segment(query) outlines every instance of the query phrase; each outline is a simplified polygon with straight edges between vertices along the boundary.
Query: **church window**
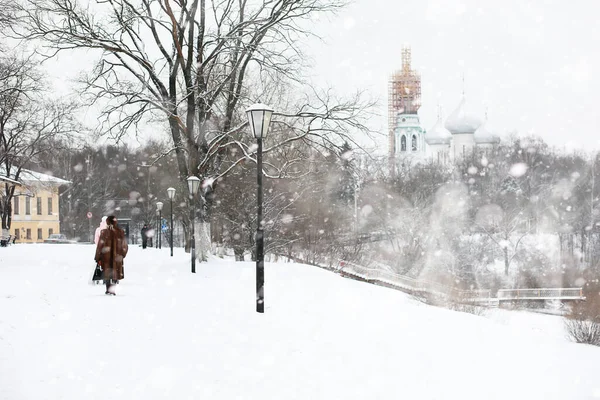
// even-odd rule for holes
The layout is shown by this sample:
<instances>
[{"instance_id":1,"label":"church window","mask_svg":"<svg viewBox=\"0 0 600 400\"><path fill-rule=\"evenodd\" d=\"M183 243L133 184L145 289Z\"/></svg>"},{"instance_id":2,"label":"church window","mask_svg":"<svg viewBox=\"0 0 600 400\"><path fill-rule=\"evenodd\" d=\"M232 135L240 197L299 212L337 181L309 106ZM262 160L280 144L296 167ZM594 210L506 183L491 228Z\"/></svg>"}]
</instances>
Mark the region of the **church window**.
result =
<instances>
[{"instance_id":1,"label":"church window","mask_svg":"<svg viewBox=\"0 0 600 400\"><path fill-rule=\"evenodd\" d=\"M417 139L416 135L413 135L412 138L412 151L417 151Z\"/></svg>"},{"instance_id":2,"label":"church window","mask_svg":"<svg viewBox=\"0 0 600 400\"><path fill-rule=\"evenodd\" d=\"M401 151L406 151L406 136L404 135L402 135L401 140Z\"/></svg>"}]
</instances>

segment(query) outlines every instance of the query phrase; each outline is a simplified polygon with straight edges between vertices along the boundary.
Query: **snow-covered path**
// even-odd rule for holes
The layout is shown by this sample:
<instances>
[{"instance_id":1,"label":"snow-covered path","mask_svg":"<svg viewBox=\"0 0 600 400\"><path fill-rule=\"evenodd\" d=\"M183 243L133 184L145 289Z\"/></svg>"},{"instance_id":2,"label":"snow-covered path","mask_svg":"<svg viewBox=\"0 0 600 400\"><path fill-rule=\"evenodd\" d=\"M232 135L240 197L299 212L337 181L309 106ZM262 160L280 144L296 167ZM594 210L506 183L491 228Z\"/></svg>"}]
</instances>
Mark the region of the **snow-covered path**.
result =
<instances>
[{"instance_id":1,"label":"snow-covered path","mask_svg":"<svg viewBox=\"0 0 600 400\"><path fill-rule=\"evenodd\" d=\"M0 399L211 399L216 400L251 399L600 399L600 380L596 371L600 361L600 348L568 343L558 317L496 311L485 318L422 305L399 292L341 278L324 270L297 264L266 264L266 313L261 315L254 312L254 264L217 260L197 265L197 275L190 274L189 255L178 249L172 259L168 250L132 248L125 262L125 279L117 288L117 297L105 296L103 287L86 284L93 267L93 247L84 245L18 245L0 249Z\"/></svg>"}]
</instances>

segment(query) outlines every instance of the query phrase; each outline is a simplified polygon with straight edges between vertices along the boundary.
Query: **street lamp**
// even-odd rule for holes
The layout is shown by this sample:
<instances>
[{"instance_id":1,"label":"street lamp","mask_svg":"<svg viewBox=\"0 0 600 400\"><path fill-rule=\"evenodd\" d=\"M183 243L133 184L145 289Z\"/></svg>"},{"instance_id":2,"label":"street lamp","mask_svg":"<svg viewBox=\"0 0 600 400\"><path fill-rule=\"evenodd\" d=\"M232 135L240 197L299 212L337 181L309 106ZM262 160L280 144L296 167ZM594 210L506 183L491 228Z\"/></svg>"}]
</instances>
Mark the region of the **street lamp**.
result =
<instances>
[{"instance_id":1,"label":"street lamp","mask_svg":"<svg viewBox=\"0 0 600 400\"><path fill-rule=\"evenodd\" d=\"M169 200L170 198L170 252L171 258L173 255L173 200L175 196L176 189L171 187L167 189Z\"/></svg>"},{"instance_id":2,"label":"street lamp","mask_svg":"<svg viewBox=\"0 0 600 400\"><path fill-rule=\"evenodd\" d=\"M158 248L161 249L162 239L161 241L162 234L161 236L162 220L162 210L163 204L162 202L158 202L156 203L158 214L158 223L157 228L158 226Z\"/></svg>"},{"instance_id":3,"label":"street lamp","mask_svg":"<svg viewBox=\"0 0 600 400\"><path fill-rule=\"evenodd\" d=\"M264 313L264 241L263 218L263 194L262 179L263 175L262 162L262 151L263 139L267 134L271 119L274 110L269 106L262 104L254 104L246 110L248 119L253 135L257 140L257 184L258 188L257 195L257 220L256 243L256 311L259 313Z\"/></svg>"},{"instance_id":4,"label":"street lamp","mask_svg":"<svg viewBox=\"0 0 600 400\"><path fill-rule=\"evenodd\" d=\"M200 184L200 178L193 176L187 178L188 187L190 195L190 201L192 204L191 227L191 272L195 273L195 226L195 196L198 191Z\"/></svg>"},{"instance_id":5,"label":"street lamp","mask_svg":"<svg viewBox=\"0 0 600 400\"><path fill-rule=\"evenodd\" d=\"M155 226L156 226L154 238L154 245L156 249L159 249L159 237L160 233L158 228L158 224L159 212L160 211L156 210L155 215L156 215L155 220Z\"/></svg>"}]
</instances>

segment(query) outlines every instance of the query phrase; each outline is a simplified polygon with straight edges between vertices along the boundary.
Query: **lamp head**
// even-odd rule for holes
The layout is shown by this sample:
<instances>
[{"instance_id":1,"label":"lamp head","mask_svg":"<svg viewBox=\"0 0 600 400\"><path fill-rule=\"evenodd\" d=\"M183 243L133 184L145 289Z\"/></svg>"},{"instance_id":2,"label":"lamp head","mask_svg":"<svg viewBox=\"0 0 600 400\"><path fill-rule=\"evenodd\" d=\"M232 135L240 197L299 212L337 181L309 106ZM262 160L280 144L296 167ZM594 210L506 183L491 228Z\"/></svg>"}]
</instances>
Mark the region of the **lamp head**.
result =
<instances>
[{"instance_id":1,"label":"lamp head","mask_svg":"<svg viewBox=\"0 0 600 400\"><path fill-rule=\"evenodd\" d=\"M169 199L172 200L174 199L176 190L176 189L171 187L167 189Z\"/></svg>"},{"instance_id":2,"label":"lamp head","mask_svg":"<svg viewBox=\"0 0 600 400\"><path fill-rule=\"evenodd\" d=\"M272 115L274 110L270 106L263 104L257 103L249 107L246 111L250 127L255 138L257 139L266 137L271 120Z\"/></svg>"},{"instance_id":3,"label":"lamp head","mask_svg":"<svg viewBox=\"0 0 600 400\"><path fill-rule=\"evenodd\" d=\"M191 196L195 196L198 191L200 184L200 179L195 176L191 176L187 178L188 188Z\"/></svg>"}]
</instances>

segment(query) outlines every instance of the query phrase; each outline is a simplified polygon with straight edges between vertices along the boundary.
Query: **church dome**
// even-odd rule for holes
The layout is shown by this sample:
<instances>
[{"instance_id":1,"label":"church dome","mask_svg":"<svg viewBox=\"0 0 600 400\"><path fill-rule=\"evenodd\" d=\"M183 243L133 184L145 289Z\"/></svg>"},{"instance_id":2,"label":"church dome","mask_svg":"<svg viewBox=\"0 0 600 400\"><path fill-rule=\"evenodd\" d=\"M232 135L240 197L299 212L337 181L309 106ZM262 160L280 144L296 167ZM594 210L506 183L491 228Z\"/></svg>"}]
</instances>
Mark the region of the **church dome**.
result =
<instances>
[{"instance_id":1,"label":"church dome","mask_svg":"<svg viewBox=\"0 0 600 400\"><path fill-rule=\"evenodd\" d=\"M474 132L474 139L476 144L496 144L500 142L499 136L488 130L486 121Z\"/></svg>"},{"instance_id":2,"label":"church dome","mask_svg":"<svg viewBox=\"0 0 600 400\"><path fill-rule=\"evenodd\" d=\"M474 133L481 124L481 120L473 113L468 109L464 95L457 108L452 112L446 121L445 126L452 134Z\"/></svg>"},{"instance_id":3,"label":"church dome","mask_svg":"<svg viewBox=\"0 0 600 400\"><path fill-rule=\"evenodd\" d=\"M425 136L425 140L428 145L450 144L451 138L451 133L445 128L441 118L438 118L438 120L434 126L430 130L426 132Z\"/></svg>"}]
</instances>

